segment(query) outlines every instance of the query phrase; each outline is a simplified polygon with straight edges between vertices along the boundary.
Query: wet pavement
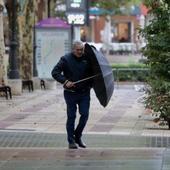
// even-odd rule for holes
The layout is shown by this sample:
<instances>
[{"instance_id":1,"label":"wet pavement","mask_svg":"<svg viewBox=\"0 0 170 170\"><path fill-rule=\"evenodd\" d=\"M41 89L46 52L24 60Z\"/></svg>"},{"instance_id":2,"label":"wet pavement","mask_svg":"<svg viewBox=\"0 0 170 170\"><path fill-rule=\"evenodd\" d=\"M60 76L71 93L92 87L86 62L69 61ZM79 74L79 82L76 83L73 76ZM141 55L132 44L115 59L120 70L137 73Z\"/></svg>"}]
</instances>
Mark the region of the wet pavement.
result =
<instances>
[{"instance_id":1,"label":"wet pavement","mask_svg":"<svg viewBox=\"0 0 170 170\"><path fill-rule=\"evenodd\" d=\"M37 148L23 149L7 148L9 149L1 149L1 154L0 159L1 158L0 166L1 170L44 170L73 170L71 169L78 170L82 170L86 169L91 170L102 170L106 169L113 170L113 169L120 170L135 170L139 169L146 170L168 170L168 163L169 155L170 151L166 149L160 148L162 149L155 149L149 148L151 149L142 148L138 149L134 148L127 148L123 149L121 148L113 149L115 148L100 149L102 148L94 149L81 149L77 150L59 149L54 148L50 149L46 149L42 148L42 149ZM161 158L164 157L164 159Z\"/></svg>"},{"instance_id":2,"label":"wet pavement","mask_svg":"<svg viewBox=\"0 0 170 170\"><path fill-rule=\"evenodd\" d=\"M66 108L63 97L62 87L58 84L56 90L36 90L30 93L25 90L21 96L14 96L12 100L7 100L0 96L0 170L56 170L75 170L96 169L103 170L107 169L124 170L170 170L170 131L166 125L162 126L153 122L153 116L145 110L141 102L144 95L142 91L136 90L134 84L129 85L122 85L116 86L113 97L105 109L99 103L93 91L91 97L91 104L89 121L84 132L83 139L89 148L83 149L71 150L67 149L66 133L65 129L66 113Z\"/></svg>"}]
</instances>

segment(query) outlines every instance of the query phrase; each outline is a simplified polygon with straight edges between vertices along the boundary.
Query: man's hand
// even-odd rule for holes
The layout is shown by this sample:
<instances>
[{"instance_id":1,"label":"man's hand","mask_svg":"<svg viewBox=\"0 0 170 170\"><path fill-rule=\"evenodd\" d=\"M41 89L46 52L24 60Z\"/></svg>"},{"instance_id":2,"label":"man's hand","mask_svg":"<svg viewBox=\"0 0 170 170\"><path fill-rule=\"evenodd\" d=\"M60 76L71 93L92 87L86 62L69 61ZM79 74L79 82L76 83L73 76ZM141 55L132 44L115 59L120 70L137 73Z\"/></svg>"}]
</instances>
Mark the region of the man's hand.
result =
<instances>
[{"instance_id":1,"label":"man's hand","mask_svg":"<svg viewBox=\"0 0 170 170\"><path fill-rule=\"evenodd\" d=\"M74 82L70 81L67 80L64 84L64 86L68 88L75 87L75 86Z\"/></svg>"}]
</instances>

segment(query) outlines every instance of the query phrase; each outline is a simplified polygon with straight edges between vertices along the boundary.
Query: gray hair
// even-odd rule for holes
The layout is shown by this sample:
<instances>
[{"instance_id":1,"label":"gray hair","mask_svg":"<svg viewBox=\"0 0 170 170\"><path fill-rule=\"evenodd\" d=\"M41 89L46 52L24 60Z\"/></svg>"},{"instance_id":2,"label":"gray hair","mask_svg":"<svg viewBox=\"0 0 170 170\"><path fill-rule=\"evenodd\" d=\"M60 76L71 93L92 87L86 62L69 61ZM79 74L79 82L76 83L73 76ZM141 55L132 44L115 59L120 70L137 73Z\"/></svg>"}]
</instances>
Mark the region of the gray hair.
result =
<instances>
[{"instance_id":1,"label":"gray hair","mask_svg":"<svg viewBox=\"0 0 170 170\"><path fill-rule=\"evenodd\" d=\"M84 45L82 41L76 40L75 40L72 45L73 50L77 45L84 47Z\"/></svg>"}]
</instances>

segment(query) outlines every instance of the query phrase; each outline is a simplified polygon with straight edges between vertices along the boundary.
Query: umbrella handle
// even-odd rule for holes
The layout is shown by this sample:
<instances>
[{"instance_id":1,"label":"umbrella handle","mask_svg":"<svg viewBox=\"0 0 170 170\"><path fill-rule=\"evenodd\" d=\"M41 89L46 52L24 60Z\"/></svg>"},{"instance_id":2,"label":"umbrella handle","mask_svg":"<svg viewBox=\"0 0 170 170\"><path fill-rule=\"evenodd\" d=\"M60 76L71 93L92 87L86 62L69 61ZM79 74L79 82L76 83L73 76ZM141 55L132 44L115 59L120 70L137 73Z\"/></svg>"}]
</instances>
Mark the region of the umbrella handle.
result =
<instances>
[{"instance_id":1,"label":"umbrella handle","mask_svg":"<svg viewBox=\"0 0 170 170\"><path fill-rule=\"evenodd\" d=\"M76 84L81 83L82 82L93 78L101 75L102 74L98 74L88 77L85 78L77 81L72 83Z\"/></svg>"}]
</instances>

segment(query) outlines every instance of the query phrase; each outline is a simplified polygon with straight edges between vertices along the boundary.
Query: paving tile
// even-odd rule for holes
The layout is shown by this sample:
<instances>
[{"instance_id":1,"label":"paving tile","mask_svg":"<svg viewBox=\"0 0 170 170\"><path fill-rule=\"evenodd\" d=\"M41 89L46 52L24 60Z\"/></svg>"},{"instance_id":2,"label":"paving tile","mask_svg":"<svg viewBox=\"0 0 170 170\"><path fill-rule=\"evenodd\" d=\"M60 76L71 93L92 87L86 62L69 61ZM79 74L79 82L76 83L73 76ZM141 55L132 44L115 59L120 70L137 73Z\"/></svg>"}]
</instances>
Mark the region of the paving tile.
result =
<instances>
[{"instance_id":1,"label":"paving tile","mask_svg":"<svg viewBox=\"0 0 170 170\"><path fill-rule=\"evenodd\" d=\"M116 88L112 97L107 107L103 108L99 103L93 91L92 90L91 101L90 116L83 138L87 144L88 148L86 150L82 149L71 151L67 149L67 144L65 127L66 117L66 108L63 97L62 86L58 86L58 90L48 90L44 91L38 90L33 93L24 92L21 96L14 96L13 100L9 101L3 100L0 99L0 125L1 129L0 134L0 170L51 170L55 169L64 170L86 170L84 169L93 170L114 170L169 170L170 168L170 152L168 148L170 148L170 132L166 126L162 127L156 126L153 123L151 118L145 117L145 111L143 105L139 101L144 93L135 91L133 87L127 86L124 88L120 87Z\"/></svg>"},{"instance_id":2,"label":"paving tile","mask_svg":"<svg viewBox=\"0 0 170 170\"><path fill-rule=\"evenodd\" d=\"M42 169L46 170L55 168L58 169L97 169L97 168L102 170L105 169L111 169L130 170L136 169L147 170L153 169L156 170L160 170L162 162L162 156L164 149L149 149L145 148L141 149L138 148L134 149L135 148L127 149L129 148L123 149L92 149L68 150L69 149L35 149L31 148L19 149L14 148L10 149L6 149L7 154L12 156L1 167L2 170L6 170L11 168L11 170L21 169L24 166L24 170L28 168L33 169ZM3 148L2 151L5 151Z\"/></svg>"},{"instance_id":3,"label":"paving tile","mask_svg":"<svg viewBox=\"0 0 170 170\"><path fill-rule=\"evenodd\" d=\"M170 148L166 149L165 153L164 151L163 162L163 166L162 170L169 170L170 168Z\"/></svg>"}]
</instances>

